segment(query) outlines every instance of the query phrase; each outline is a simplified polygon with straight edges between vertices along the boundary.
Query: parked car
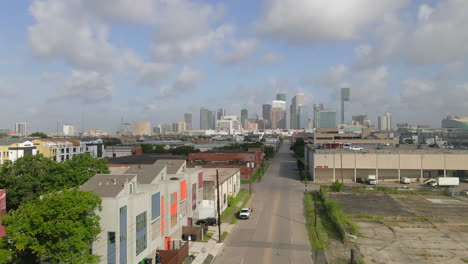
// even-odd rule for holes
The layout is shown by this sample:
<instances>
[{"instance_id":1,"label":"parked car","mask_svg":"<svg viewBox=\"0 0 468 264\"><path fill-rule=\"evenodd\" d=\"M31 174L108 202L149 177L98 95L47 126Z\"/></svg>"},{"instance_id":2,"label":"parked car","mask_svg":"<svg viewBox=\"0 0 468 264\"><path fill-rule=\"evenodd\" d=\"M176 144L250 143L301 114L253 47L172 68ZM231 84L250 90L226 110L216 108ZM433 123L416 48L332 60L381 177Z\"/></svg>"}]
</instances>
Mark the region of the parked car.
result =
<instances>
[{"instance_id":1,"label":"parked car","mask_svg":"<svg viewBox=\"0 0 468 264\"><path fill-rule=\"evenodd\" d=\"M364 149L361 147L350 147L350 150L359 151Z\"/></svg>"},{"instance_id":2,"label":"parked car","mask_svg":"<svg viewBox=\"0 0 468 264\"><path fill-rule=\"evenodd\" d=\"M400 179L400 183L406 184L410 184L411 181L410 180L408 177L403 177Z\"/></svg>"},{"instance_id":3,"label":"parked car","mask_svg":"<svg viewBox=\"0 0 468 264\"><path fill-rule=\"evenodd\" d=\"M376 148L377 149L382 149L384 147L380 144L378 144Z\"/></svg>"},{"instance_id":4,"label":"parked car","mask_svg":"<svg viewBox=\"0 0 468 264\"><path fill-rule=\"evenodd\" d=\"M203 225L216 226L217 222L217 219L213 217L211 217L204 219L200 219L195 222L196 225Z\"/></svg>"},{"instance_id":5,"label":"parked car","mask_svg":"<svg viewBox=\"0 0 468 264\"><path fill-rule=\"evenodd\" d=\"M242 208L239 213L239 218L242 219L248 219L250 217L251 209L249 208Z\"/></svg>"},{"instance_id":6,"label":"parked car","mask_svg":"<svg viewBox=\"0 0 468 264\"><path fill-rule=\"evenodd\" d=\"M363 179L361 178L356 178L356 182L359 183L363 183Z\"/></svg>"}]
</instances>

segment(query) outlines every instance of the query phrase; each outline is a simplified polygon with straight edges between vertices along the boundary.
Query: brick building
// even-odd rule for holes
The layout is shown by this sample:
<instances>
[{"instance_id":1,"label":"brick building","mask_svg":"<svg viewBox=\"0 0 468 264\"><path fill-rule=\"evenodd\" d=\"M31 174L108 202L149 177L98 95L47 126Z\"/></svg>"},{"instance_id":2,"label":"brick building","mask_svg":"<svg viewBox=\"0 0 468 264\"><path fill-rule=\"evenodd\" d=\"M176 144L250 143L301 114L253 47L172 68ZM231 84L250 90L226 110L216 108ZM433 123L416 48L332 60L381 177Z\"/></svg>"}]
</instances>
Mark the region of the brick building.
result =
<instances>
[{"instance_id":1,"label":"brick building","mask_svg":"<svg viewBox=\"0 0 468 264\"><path fill-rule=\"evenodd\" d=\"M197 166L200 166L204 168L239 168L241 175L241 179L249 179L250 177L263 162L263 154L261 148L250 148L246 151L232 151L226 150L195 153L190 153L187 166L193 168ZM255 167L252 169L247 166L247 162L253 162Z\"/></svg>"}]
</instances>

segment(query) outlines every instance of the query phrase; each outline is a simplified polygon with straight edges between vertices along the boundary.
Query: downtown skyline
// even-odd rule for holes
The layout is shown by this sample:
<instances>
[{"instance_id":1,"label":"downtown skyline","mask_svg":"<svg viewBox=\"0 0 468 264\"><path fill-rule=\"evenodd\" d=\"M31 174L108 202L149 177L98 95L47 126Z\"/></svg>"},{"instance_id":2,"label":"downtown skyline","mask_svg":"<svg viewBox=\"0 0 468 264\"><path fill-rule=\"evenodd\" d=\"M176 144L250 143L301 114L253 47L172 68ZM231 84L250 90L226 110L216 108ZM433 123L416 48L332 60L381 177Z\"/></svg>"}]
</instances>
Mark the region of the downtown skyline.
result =
<instances>
[{"instance_id":1,"label":"downtown skyline","mask_svg":"<svg viewBox=\"0 0 468 264\"><path fill-rule=\"evenodd\" d=\"M468 35L465 29L468 19L462 12L468 8L468 2L459 0L417 2L400 0L368 1L360 0L346 1L282 1L285 8L279 8L281 1L241 1L221 3L210 1L143 1L135 4L131 0L112 5L83 0L76 0L66 3L56 0L4 3L0 9L0 31L0 103L4 109L0 117L0 128L12 128L16 122L27 122L29 128L36 131L55 131L57 122L70 123L81 129L84 114L85 128L100 128L112 131L119 127L122 116L125 122L148 120L154 124L181 121L184 113L193 113L193 120L199 120L199 108L204 107L214 110L224 107L228 114L240 115L241 108L261 116L262 105L271 103L277 93L286 93L288 118L291 99L297 92L305 92L307 105L323 103L330 109L340 110L340 88L352 88L350 114L367 114L372 121L385 112L391 112L395 121L440 127L440 120L450 114L466 115L466 100L468 96L467 62L468 50L465 45ZM287 16L292 19L282 22L274 18ZM326 3L328 12L323 12Z\"/></svg>"}]
</instances>

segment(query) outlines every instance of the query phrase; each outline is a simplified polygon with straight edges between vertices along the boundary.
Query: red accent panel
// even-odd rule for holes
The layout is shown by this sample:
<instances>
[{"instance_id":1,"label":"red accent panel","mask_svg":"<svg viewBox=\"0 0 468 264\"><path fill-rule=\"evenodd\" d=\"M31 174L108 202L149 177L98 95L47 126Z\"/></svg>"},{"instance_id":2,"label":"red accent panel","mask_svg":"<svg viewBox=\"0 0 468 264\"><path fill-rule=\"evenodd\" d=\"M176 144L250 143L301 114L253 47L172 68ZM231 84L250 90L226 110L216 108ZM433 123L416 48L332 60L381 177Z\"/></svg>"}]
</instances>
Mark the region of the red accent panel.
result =
<instances>
[{"instance_id":1,"label":"red accent panel","mask_svg":"<svg viewBox=\"0 0 468 264\"><path fill-rule=\"evenodd\" d=\"M175 202L171 203L170 214L171 216L175 214L177 214L177 192L175 192L171 194L171 199L172 201L172 197L173 195L174 201Z\"/></svg>"},{"instance_id":2,"label":"red accent panel","mask_svg":"<svg viewBox=\"0 0 468 264\"><path fill-rule=\"evenodd\" d=\"M3 216L7 214L6 207L6 190L0 190L0 216ZM5 235L5 231L3 226L1 224L1 220L0 222L0 238L4 236Z\"/></svg>"},{"instance_id":3,"label":"red accent panel","mask_svg":"<svg viewBox=\"0 0 468 264\"><path fill-rule=\"evenodd\" d=\"M203 172L199 172L198 175L198 187L199 189L203 187Z\"/></svg>"},{"instance_id":4,"label":"red accent panel","mask_svg":"<svg viewBox=\"0 0 468 264\"><path fill-rule=\"evenodd\" d=\"M186 180L184 180L180 182L180 199L181 201L186 199L187 193L187 184Z\"/></svg>"}]
</instances>

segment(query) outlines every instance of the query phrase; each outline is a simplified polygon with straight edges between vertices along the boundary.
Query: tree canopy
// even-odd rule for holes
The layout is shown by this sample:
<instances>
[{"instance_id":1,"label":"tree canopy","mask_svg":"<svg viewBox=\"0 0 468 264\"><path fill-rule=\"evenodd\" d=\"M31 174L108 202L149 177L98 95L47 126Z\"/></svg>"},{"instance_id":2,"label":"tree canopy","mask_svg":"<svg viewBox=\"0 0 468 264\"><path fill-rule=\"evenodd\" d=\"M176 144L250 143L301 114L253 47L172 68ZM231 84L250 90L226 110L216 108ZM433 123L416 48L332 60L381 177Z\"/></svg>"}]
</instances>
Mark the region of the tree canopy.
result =
<instances>
[{"instance_id":1,"label":"tree canopy","mask_svg":"<svg viewBox=\"0 0 468 264\"><path fill-rule=\"evenodd\" d=\"M48 138L47 134L46 134L42 132L35 132L33 133L32 133L28 136L32 137L47 138Z\"/></svg>"},{"instance_id":2,"label":"tree canopy","mask_svg":"<svg viewBox=\"0 0 468 264\"><path fill-rule=\"evenodd\" d=\"M8 161L3 164L0 168L0 188L7 189L7 209L9 210L18 208L21 203L33 200L38 197L49 192L77 187L83 184L94 175L100 173L110 173L105 159L94 158L88 153L82 154L74 155L72 159L61 163L53 161L40 154L38 155L26 155L13 163Z\"/></svg>"},{"instance_id":3,"label":"tree canopy","mask_svg":"<svg viewBox=\"0 0 468 264\"><path fill-rule=\"evenodd\" d=\"M72 189L48 194L29 202L20 205L16 210L10 211L8 215L3 218L3 223L7 235L1 239L0 263L38 263L42 260L46 260L53 264L66 263L99 263L99 257L90 253L90 243L96 240L97 236L100 232L99 217L94 212L101 209L101 199L95 194Z\"/></svg>"}]
</instances>

